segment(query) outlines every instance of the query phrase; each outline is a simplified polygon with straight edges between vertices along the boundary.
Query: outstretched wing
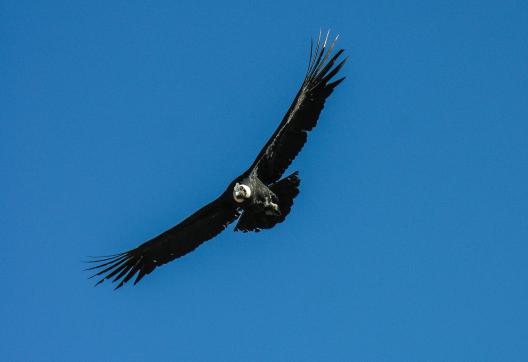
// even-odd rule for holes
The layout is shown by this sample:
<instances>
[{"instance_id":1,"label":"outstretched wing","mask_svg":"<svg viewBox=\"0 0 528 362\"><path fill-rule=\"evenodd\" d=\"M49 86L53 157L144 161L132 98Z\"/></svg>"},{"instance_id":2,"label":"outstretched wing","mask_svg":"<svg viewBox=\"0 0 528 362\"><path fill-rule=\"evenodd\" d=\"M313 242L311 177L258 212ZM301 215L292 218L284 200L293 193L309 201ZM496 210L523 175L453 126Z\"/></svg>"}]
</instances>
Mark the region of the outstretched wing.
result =
<instances>
[{"instance_id":1,"label":"outstretched wing","mask_svg":"<svg viewBox=\"0 0 528 362\"><path fill-rule=\"evenodd\" d=\"M107 279L113 278L112 282L120 281L116 289L121 287L137 274L134 284L138 283L144 276L152 272L156 267L169 262L194 250L201 244L217 235L239 217L239 210L222 195L217 199L199 210L179 224L136 248L123 253L92 261L99 264L87 270L99 270L92 277L101 277L96 286Z\"/></svg>"},{"instance_id":2,"label":"outstretched wing","mask_svg":"<svg viewBox=\"0 0 528 362\"><path fill-rule=\"evenodd\" d=\"M322 110L326 99L332 92L337 85L343 81L345 77L330 82L344 64L347 58L343 59L334 67L344 50L339 50L330 59L330 56L338 37L331 44L327 49L328 33L322 45L320 35L314 52L312 41L308 70L302 85L288 111L277 129L260 152L250 169L256 171L259 178L267 184L277 182L307 141L307 132L316 126L317 121Z\"/></svg>"}]
</instances>

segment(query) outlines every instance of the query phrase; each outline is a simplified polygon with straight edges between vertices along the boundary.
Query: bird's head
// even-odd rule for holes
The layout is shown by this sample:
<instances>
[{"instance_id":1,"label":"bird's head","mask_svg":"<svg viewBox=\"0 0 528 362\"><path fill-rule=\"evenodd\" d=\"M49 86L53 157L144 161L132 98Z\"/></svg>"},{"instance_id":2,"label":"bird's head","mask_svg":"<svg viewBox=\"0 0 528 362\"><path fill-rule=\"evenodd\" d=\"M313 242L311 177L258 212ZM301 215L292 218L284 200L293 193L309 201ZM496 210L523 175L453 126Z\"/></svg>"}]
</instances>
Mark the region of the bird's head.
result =
<instances>
[{"instance_id":1,"label":"bird's head","mask_svg":"<svg viewBox=\"0 0 528 362\"><path fill-rule=\"evenodd\" d=\"M242 184L236 183L233 190L233 196L234 200L238 203L243 203L245 200L250 198L251 194L251 190L249 186Z\"/></svg>"}]
</instances>

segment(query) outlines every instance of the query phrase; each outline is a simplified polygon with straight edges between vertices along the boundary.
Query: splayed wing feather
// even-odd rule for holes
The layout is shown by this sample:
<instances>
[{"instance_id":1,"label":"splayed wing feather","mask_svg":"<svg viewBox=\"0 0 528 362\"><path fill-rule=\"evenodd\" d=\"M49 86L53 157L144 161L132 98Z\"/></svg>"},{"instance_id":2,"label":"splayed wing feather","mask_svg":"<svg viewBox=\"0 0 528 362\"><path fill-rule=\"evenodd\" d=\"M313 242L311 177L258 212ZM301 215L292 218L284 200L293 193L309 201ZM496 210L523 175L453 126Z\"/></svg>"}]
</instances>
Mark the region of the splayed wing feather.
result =
<instances>
[{"instance_id":1,"label":"splayed wing feather","mask_svg":"<svg viewBox=\"0 0 528 362\"><path fill-rule=\"evenodd\" d=\"M102 264L101 264L88 268L84 269L87 271L101 268L105 266L117 262L115 261L119 259L113 258L111 260ZM107 258L106 260L108 260Z\"/></svg>"},{"instance_id":2,"label":"splayed wing feather","mask_svg":"<svg viewBox=\"0 0 528 362\"><path fill-rule=\"evenodd\" d=\"M88 263L97 263L108 260L112 260L119 256L124 255L124 253L121 253L112 255L104 256L87 256L95 260L90 260L84 262Z\"/></svg>"},{"instance_id":3,"label":"splayed wing feather","mask_svg":"<svg viewBox=\"0 0 528 362\"><path fill-rule=\"evenodd\" d=\"M108 267L104 269L89 277L90 278L104 274L113 269L117 267L122 263L126 261L126 258L118 260L116 260Z\"/></svg>"}]
</instances>

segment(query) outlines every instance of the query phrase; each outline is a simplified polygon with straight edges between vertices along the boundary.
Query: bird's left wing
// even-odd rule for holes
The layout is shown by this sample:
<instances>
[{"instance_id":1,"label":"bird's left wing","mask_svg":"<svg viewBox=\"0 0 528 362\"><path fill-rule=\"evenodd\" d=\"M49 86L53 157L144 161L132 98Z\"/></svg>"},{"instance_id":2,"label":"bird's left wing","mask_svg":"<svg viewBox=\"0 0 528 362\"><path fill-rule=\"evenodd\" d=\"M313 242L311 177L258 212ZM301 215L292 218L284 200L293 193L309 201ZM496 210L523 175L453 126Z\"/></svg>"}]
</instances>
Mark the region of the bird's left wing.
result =
<instances>
[{"instance_id":1,"label":"bird's left wing","mask_svg":"<svg viewBox=\"0 0 528 362\"><path fill-rule=\"evenodd\" d=\"M227 226L238 218L239 214L238 208L223 195L199 210L179 224L136 248L123 253L92 261L99 264L87 270L98 270L92 277L101 277L96 286L107 279L113 278L112 282L120 281L116 289L121 287L137 274L134 284L138 282L146 275L152 272L156 267L169 262L194 250L201 244L222 232Z\"/></svg>"},{"instance_id":2,"label":"bird's left wing","mask_svg":"<svg viewBox=\"0 0 528 362\"><path fill-rule=\"evenodd\" d=\"M341 83L345 77L332 81L332 78L337 74L344 64L347 58L340 61L336 64L344 50L342 49L330 56L338 37L327 48L328 34L323 42L320 35L315 50L311 49L308 70L302 85L289 109L279 126L258 155L250 169L257 172L258 177L267 184L278 181L284 172L303 147L307 139L307 133L316 126L317 121L327 99L337 85Z\"/></svg>"}]
</instances>

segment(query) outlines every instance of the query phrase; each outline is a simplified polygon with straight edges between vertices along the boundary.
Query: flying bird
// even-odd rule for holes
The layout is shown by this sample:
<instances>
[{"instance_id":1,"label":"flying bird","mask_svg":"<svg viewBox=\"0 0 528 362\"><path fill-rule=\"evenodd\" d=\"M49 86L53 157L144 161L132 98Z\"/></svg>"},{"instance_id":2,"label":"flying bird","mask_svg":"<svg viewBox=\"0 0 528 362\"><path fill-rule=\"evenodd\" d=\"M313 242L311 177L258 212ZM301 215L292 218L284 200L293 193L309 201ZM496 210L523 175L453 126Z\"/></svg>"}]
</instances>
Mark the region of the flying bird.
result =
<instances>
[{"instance_id":1,"label":"flying bird","mask_svg":"<svg viewBox=\"0 0 528 362\"><path fill-rule=\"evenodd\" d=\"M234 230L243 232L258 231L271 228L284 221L290 212L295 198L299 192L300 179L297 171L282 179L283 174L300 151L307 140L308 132L315 127L326 100L334 90L346 77L333 80L348 58L339 58L345 50L341 49L331 55L338 37L328 44L329 31L324 39L319 35L316 45L311 41L308 68L303 82L290 107L278 127L259 153L252 165L243 173L232 181L218 198L203 207L177 225L132 250L90 261L97 264L87 270L95 270L93 277L100 278L96 285L110 279L114 282L118 282L116 289L121 287L135 276L134 285L158 267L195 250L201 244L217 235L238 219Z\"/></svg>"}]
</instances>

